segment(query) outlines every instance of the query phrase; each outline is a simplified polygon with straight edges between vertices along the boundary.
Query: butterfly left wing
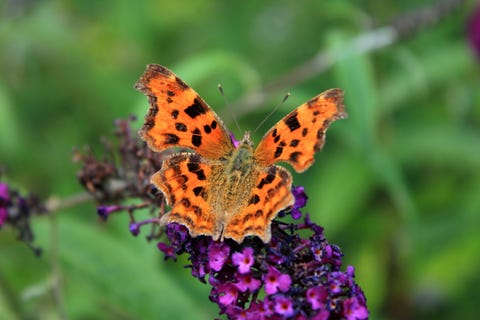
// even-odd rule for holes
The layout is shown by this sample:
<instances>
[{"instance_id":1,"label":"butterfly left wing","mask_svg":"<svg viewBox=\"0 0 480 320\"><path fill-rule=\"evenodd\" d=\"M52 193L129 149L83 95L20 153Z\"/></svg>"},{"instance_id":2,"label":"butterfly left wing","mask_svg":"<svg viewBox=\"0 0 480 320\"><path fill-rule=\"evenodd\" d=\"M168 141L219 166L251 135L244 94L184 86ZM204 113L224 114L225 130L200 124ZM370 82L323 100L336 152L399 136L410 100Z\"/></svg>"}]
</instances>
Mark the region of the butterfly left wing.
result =
<instances>
[{"instance_id":1,"label":"butterfly left wing","mask_svg":"<svg viewBox=\"0 0 480 320\"><path fill-rule=\"evenodd\" d=\"M325 133L330 123L335 120L347 117L343 102L343 91L339 89L331 89L322 93L303 104L286 116L267 132L259 144L255 151L255 157L259 165L267 167L277 162L282 161L291 164L297 172L302 172L309 168L314 161L314 154L321 149L325 141Z\"/></svg>"},{"instance_id":2,"label":"butterfly left wing","mask_svg":"<svg viewBox=\"0 0 480 320\"><path fill-rule=\"evenodd\" d=\"M164 193L168 204L173 208L161 217L160 224L165 225L174 222L186 226L193 237L200 235L207 235L212 236L215 240L219 238L221 231L221 224L218 218L213 212L210 203L206 200L210 189L208 178L211 174L213 167L198 155L194 153L179 153L169 156L163 163L162 169L152 176L151 181L154 185Z\"/></svg>"},{"instance_id":3,"label":"butterfly left wing","mask_svg":"<svg viewBox=\"0 0 480 320\"><path fill-rule=\"evenodd\" d=\"M205 158L217 159L231 151L234 147L229 135L222 122L212 109L207 105L199 95L171 71L161 65L149 64L144 73L135 85L135 88L141 91L148 97L150 105L149 111L145 118L144 126L140 131L140 135L154 151L162 151L167 148L174 147L183 147L190 148Z\"/></svg>"}]
</instances>

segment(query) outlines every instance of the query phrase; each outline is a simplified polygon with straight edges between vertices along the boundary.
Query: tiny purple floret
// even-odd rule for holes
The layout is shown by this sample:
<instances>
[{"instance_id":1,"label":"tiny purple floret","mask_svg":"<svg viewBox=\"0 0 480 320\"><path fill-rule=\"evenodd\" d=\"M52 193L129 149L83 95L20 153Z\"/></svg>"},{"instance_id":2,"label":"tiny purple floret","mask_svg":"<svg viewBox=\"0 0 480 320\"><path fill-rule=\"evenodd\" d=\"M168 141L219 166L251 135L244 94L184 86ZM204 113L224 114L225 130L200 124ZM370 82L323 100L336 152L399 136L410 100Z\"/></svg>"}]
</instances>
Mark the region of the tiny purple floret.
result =
<instances>
[{"instance_id":1,"label":"tiny purple floret","mask_svg":"<svg viewBox=\"0 0 480 320\"><path fill-rule=\"evenodd\" d=\"M232 258L232 264L238 266L238 272L241 274L245 274L251 271L250 270L250 269L254 262L254 255L253 257L254 250L250 247L245 247L241 253L237 252L233 253Z\"/></svg>"},{"instance_id":2,"label":"tiny purple floret","mask_svg":"<svg viewBox=\"0 0 480 320\"><path fill-rule=\"evenodd\" d=\"M223 243L212 242L208 249L208 253L209 263L210 268L217 272L221 270L229 256L230 251L230 247L227 245Z\"/></svg>"},{"instance_id":3,"label":"tiny purple floret","mask_svg":"<svg viewBox=\"0 0 480 320\"><path fill-rule=\"evenodd\" d=\"M269 266L268 269L269 270L264 280L265 284L265 292L270 295L276 293L280 290L281 292L285 292L289 290L291 283L291 279L289 275L280 273L275 267Z\"/></svg>"}]
</instances>

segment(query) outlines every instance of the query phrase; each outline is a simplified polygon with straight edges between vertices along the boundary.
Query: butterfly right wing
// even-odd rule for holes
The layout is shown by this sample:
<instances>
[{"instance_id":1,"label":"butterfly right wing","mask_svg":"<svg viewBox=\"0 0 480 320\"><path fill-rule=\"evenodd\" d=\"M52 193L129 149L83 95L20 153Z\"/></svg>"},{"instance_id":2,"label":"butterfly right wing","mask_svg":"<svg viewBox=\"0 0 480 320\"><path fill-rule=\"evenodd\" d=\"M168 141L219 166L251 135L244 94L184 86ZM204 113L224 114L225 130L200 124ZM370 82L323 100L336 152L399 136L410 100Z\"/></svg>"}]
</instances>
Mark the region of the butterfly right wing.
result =
<instances>
[{"instance_id":1,"label":"butterfly right wing","mask_svg":"<svg viewBox=\"0 0 480 320\"><path fill-rule=\"evenodd\" d=\"M154 151L160 151L172 147L183 147L190 148L205 158L217 159L231 151L234 147L229 135L222 122L212 109L208 106L198 94L168 69L159 65L149 64L144 73L134 87L147 95L150 105L149 113L145 116L145 123L140 131L140 135Z\"/></svg>"},{"instance_id":2,"label":"butterfly right wing","mask_svg":"<svg viewBox=\"0 0 480 320\"><path fill-rule=\"evenodd\" d=\"M347 117L343 101L343 91L339 89L331 89L322 93L303 104L289 114L281 120L268 131L260 142L255 151L255 157L259 165L267 167L277 162L286 162L292 165L297 172L302 172L309 168L314 162L314 154L322 148L325 141L325 134L329 126L333 121Z\"/></svg>"},{"instance_id":3,"label":"butterfly right wing","mask_svg":"<svg viewBox=\"0 0 480 320\"><path fill-rule=\"evenodd\" d=\"M278 212L288 207L294 203L294 198L291 192L292 177L289 171L279 166L274 165L268 168L257 168L258 172L255 179L255 185L250 194L248 203L236 214L226 221L226 225L222 235L223 238L233 238L236 242L241 243L245 237L250 235L257 236L262 239L264 243L268 243L271 239L271 222L276 216Z\"/></svg>"}]
</instances>

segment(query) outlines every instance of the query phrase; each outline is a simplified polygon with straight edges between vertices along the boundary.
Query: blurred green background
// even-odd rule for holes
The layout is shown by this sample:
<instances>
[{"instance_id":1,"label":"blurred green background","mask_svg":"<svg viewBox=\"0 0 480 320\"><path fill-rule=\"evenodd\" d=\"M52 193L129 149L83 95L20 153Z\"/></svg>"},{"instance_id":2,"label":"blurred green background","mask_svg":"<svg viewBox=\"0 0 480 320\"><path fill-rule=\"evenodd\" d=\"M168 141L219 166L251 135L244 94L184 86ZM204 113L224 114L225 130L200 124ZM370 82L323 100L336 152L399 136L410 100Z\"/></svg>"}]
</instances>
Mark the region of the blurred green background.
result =
<instances>
[{"instance_id":1,"label":"blurred green background","mask_svg":"<svg viewBox=\"0 0 480 320\"><path fill-rule=\"evenodd\" d=\"M239 137L231 118L237 114L242 130L253 130L288 91L292 95L255 135L256 142L275 121L306 100L331 87L344 88L349 118L332 124L325 147L307 174L295 175L295 183L304 185L310 198L307 210L315 221L324 227L328 241L339 245L345 254L344 265L355 265L357 282L364 290L373 319L473 319L477 313L480 296L480 214L480 62L469 47L465 26L476 5L470 0L436 24L422 29L377 50L361 50L366 38L359 43L354 40L421 6L432 6L439 1L247 1L103 1L4 0L0 2L0 163L7 171L2 179L21 190L35 192L44 197L66 197L83 192L76 180L77 165L71 163L72 147L90 145L101 156L100 136L111 137L113 120L133 114L142 119L148 107L146 98L132 88L148 62L168 66L202 95ZM164 263L154 244L129 235L127 215L117 215L106 224L98 222L94 203L87 203L57 213L54 218L35 218L36 243L46 250L39 259L5 227L0 232L0 319L201 319L214 319L218 309L208 301L209 287L194 280L183 266L186 261ZM320 61L327 56L328 68L299 68L318 54ZM231 108L227 108L215 85L222 83ZM373 32L372 42L382 44L382 38Z\"/></svg>"}]
</instances>

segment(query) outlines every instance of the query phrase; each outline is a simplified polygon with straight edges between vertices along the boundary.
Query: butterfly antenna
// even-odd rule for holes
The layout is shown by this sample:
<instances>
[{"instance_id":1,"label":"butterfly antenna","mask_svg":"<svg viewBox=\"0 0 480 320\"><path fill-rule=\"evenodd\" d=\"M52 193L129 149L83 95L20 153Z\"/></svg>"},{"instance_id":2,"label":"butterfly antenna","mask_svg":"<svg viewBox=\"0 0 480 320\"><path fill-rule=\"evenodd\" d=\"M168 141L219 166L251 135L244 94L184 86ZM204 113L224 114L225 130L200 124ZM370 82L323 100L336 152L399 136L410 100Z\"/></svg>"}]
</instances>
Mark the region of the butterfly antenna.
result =
<instances>
[{"instance_id":1,"label":"butterfly antenna","mask_svg":"<svg viewBox=\"0 0 480 320\"><path fill-rule=\"evenodd\" d=\"M218 89L220 92L224 100L224 102L227 107L227 109L229 105L224 93L223 88L221 84L218 84ZM233 112L231 113L232 117L235 124L238 130L241 132L241 129L239 124L237 118Z\"/></svg>"},{"instance_id":2,"label":"butterfly antenna","mask_svg":"<svg viewBox=\"0 0 480 320\"><path fill-rule=\"evenodd\" d=\"M255 129L253 132L254 133L272 116L279 108L288 98L290 95L290 93L287 93L284 97L281 102L279 102L275 108L265 117Z\"/></svg>"}]
</instances>

